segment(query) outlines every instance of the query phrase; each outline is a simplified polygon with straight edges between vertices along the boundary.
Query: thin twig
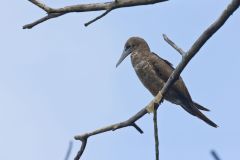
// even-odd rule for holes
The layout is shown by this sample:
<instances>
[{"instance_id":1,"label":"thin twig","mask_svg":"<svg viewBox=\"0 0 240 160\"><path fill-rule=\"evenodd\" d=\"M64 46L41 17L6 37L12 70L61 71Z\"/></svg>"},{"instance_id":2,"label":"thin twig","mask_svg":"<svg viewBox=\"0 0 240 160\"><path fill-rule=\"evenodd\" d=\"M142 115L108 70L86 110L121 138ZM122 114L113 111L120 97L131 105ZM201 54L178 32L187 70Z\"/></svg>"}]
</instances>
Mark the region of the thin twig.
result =
<instances>
[{"instance_id":1,"label":"thin twig","mask_svg":"<svg viewBox=\"0 0 240 160\"><path fill-rule=\"evenodd\" d=\"M52 14L48 14L48 15L37 20L36 21L29 24L24 25L22 28L25 29L30 29L39 24L50 19L58 17L63 15L66 13L50 13Z\"/></svg>"},{"instance_id":2,"label":"thin twig","mask_svg":"<svg viewBox=\"0 0 240 160\"><path fill-rule=\"evenodd\" d=\"M91 132L86 133L81 135L78 135L74 137L77 141L78 140L82 141L82 145L81 148L76 157L75 160L79 160L84 150L87 143L87 139L92 136L106 132L111 131L115 131L122 128L128 127L130 126L135 128L138 132L143 133L143 131L137 126L135 122L147 113L147 110L144 108L141 110L133 116L127 120L122 122L117 123L101 128L95 130Z\"/></svg>"},{"instance_id":3,"label":"thin twig","mask_svg":"<svg viewBox=\"0 0 240 160\"><path fill-rule=\"evenodd\" d=\"M221 160L218 155L213 149L211 152L211 154L214 158L216 160Z\"/></svg>"},{"instance_id":4,"label":"thin twig","mask_svg":"<svg viewBox=\"0 0 240 160\"><path fill-rule=\"evenodd\" d=\"M51 9L52 10L53 9L49 7L43 3L37 0L29 0L29 1L37 6L42 9L46 12L49 13Z\"/></svg>"},{"instance_id":5,"label":"thin twig","mask_svg":"<svg viewBox=\"0 0 240 160\"><path fill-rule=\"evenodd\" d=\"M163 34L163 37L166 42L179 52L182 56L185 55L185 52L180 48L171 40L166 36L168 35Z\"/></svg>"},{"instance_id":6,"label":"thin twig","mask_svg":"<svg viewBox=\"0 0 240 160\"><path fill-rule=\"evenodd\" d=\"M80 4L62 7L60 8L52 8L43 3L38 0L29 0L29 1L43 10L49 15L55 15L55 17L48 16L46 16L34 22L23 26L23 29L30 29L35 26L52 18L55 18L59 16L61 16L67 13L78 12L85 12L98 11L105 10L105 12L104 13L93 20L85 24L85 26L87 26L92 23L98 20L109 13L112 10L120 8L128 7L132 7L137 6L154 4L167 1L169 0L131 0L117 1L115 0L111 2L96 3L84 4Z\"/></svg>"},{"instance_id":7,"label":"thin twig","mask_svg":"<svg viewBox=\"0 0 240 160\"><path fill-rule=\"evenodd\" d=\"M73 144L73 142L71 140L69 143L68 149L65 156L64 160L69 160L70 155L72 150Z\"/></svg>"},{"instance_id":8,"label":"thin twig","mask_svg":"<svg viewBox=\"0 0 240 160\"><path fill-rule=\"evenodd\" d=\"M143 134L144 133L142 129L135 123L132 124L132 125L138 132L139 130L139 133Z\"/></svg>"},{"instance_id":9,"label":"thin twig","mask_svg":"<svg viewBox=\"0 0 240 160\"><path fill-rule=\"evenodd\" d=\"M82 144L81 147L76 156L74 159L75 160L79 160L83 153L85 149L87 142L87 138L82 140L81 139Z\"/></svg>"},{"instance_id":10,"label":"thin twig","mask_svg":"<svg viewBox=\"0 0 240 160\"><path fill-rule=\"evenodd\" d=\"M154 129L154 133L155 145L155 156L156 160L159 160L159 145L158 130L157 115L157 109L154 109L153 116Z\"/></svg>"},{"instance_id":11,"label":"thin twig","mask_svg":"<svg viewBox=\"0 0 240 160\"><path fill-rule=\"evenodd\" d=\"M239 6L240 2L240 0L233 0L227 7L216 21L206 29L194 43L189 50L183 57L181 61L174 71L173 72L164 86L151 103L149 104L127 120L122 122L107 126L88 133L81 135L75 136L76 141L77 140L81 140L82 142L82 146L75 160L78 160L81 156L84 150L86 145L87 139L91 136L102 133L130 126L146 114L148 113L147 108L151 105L156 105L157 110L163 98L166 93L171 86L177 79L183 70L189 62L197 53L200 49L213 34L225 23L232 13L233 15L234 11L236 11Z\"/></svg>"},{"instance_id":12,"label":"thin twig","mask_svg":"<svg viewBox=\"0 0 240 160\"><path fill-rule=\"evenodd\" d=\"M85 26L86 27L96 21L100 19L106 15L111 11L113 10L111 9L106 10L103 14L102 14L90 21L84 24Z\"/></svg>"}]
</instances>

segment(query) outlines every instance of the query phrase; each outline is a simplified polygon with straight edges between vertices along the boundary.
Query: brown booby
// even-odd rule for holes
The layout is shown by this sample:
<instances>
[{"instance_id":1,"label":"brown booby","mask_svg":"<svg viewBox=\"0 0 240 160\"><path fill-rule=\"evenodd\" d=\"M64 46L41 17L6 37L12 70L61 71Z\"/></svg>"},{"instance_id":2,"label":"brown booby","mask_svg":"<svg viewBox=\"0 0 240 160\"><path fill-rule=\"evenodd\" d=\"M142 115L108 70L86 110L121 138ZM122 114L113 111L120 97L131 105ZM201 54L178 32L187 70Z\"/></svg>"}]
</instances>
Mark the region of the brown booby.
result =
<instances>
[{"instance_id":1,"label":"brown booby","mask_svg":"<svg viewBox=\"0 0 240 160\"><path fill-rule=\"evenodd\" d=\"M132 65L140 80L147 89L151 92L153 96L156 96L163 86L168 79L171 74L174 70L172 64L158 56L158 55L150 51L150 49L146 41L139 37L130 37L127 41L124 47L124 50L119 60L116 65L116 67L129 55L131 54L131 59ZM210 111L208 109L200 105L193 101L188 91L182 78L180 77L171 87L165 95L164 99L173 103L179 105L190 114L199 118L208 124L214 127L217 127L217 125L198 110Z\"/></svg>"}]
</instances>

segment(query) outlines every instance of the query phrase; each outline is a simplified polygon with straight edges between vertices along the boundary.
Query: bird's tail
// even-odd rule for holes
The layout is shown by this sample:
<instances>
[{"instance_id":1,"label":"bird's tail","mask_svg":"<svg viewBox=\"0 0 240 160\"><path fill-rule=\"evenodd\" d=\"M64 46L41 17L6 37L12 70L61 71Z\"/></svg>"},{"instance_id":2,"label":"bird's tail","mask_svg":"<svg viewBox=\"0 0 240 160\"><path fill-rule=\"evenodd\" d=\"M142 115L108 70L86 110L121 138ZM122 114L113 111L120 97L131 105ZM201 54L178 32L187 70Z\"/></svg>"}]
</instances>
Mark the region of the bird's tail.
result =
<instances>
[{"instance_id":1,"label":"bird's tail","mask_svg":"<svg viewBox=\"0 0 240 160\"><path fill-rule=\"evenodd\" d=\"M194 115L202 120L211 126L217 128L218 127L217 124L216 124L208 118L202 113L197 109L204 108L204 109L201 110L206 110L206 108L199 105L196 103L192 103L191 107L193 110ZM200 106L200 108L198 107Z\"/></svg>"},{"instance_id":2,"label":"bird's tail","mask_svg":"<svg viewBox=\"0 0 240 160\"><path fill-rule=\"evenodd\" d=\"M211 126L216 128L219 126L212 121L199 111L199 112L196 116Z\"/></svg>"},{"instance_id":3,"label":"bird's tail","mask_svg":"<svg viewBox=\"0 0 240 160\"><path fill-rule=\"evenodd\" d=\"M211 111L209 109L202 106L195 102L193 102L193 105L199 109L200 110L207 111Z\"/></svg>"},{"instance_id":4,"label":"bird's tail","mask_svg":"<svg viewBox=\"0 0 240 160\"><path fill-rule=\"evenodd\" d=\"M189 104L189 103L186 105L181 105L187 112L199 118L211 126L216 128L217 127L218 127L215 123L208 118L202 113L198 110L201 108L204 110L205 109L206 111L206 108L201 106L196 103L192 102L192 103Z\"/></svg>"}]
</instances>

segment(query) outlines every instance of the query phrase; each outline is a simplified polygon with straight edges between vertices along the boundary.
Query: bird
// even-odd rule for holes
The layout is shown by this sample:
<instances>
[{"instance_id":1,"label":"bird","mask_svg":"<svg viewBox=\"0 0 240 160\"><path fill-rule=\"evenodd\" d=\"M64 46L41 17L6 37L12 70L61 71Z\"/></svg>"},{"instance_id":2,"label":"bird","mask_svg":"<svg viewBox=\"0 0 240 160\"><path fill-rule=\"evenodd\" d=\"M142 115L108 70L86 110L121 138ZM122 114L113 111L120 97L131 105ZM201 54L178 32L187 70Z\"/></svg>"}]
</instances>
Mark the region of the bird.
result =
<instances>
[{"instance_id":1,"label":"bird","mask_svg":"<svg viewBox=\"0 0 240 160\"><path fill-rule=\"evenodd\" d=\"M145 87L150 91L153 96L156 96L161 89L164 85L174 70L174 68L172 64L166 60L162 58L150 50L149 46L146 41L142 38L138 37L130 37L125 44L123 52L119 60L116 65L117 68L123 60L130 54L132 65L138 77ZM197 117L205 122L209 125L213 127L219 127L215 123L205 116L200 110L204 111L208 111L210 110L193 101L187 88L180 75L176 81L170 88L165 95L164 99L174 104L179 105L186 111L192 115Z\"/></svg>"}]
</instances>

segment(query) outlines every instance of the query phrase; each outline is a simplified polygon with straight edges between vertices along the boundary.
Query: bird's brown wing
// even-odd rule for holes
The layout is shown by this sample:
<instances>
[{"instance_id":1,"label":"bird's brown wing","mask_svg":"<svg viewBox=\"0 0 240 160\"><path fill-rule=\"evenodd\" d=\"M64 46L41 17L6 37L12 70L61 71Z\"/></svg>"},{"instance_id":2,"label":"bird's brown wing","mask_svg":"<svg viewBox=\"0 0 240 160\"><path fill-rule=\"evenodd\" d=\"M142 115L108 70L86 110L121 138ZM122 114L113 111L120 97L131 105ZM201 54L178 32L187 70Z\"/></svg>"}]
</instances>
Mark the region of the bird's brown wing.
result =
<instances>
[{"instance_id":1,"label":"bird's brown wing","mask_svg":"<svg viewBox=\"0 0 240 160\"><path fill-rule=\"evenodd\" d=\"M179 77L179 78L171 88L171 90L175 91L181 98L186 98L185 101L186 104L180 104L186 111L195 116L196 116L204 121L208 124L214 127L218 127L217 126L214 122L209 119L202 113L197 109L207 110L209 110L193 102L187 89L181 77ZM150 57L149 55L150 60L149 61L154 68L154 69L157 73L158 77L166 82L172 73L174 69L171 64L167 61L161 58L157 55L153 53Z\"/></svg>"},{"instance_id":2,"label":"bird's brown wing","mask_svg":"<svg viewBox=\"0 0 240 160\"><path fill-rule=\"evenodd\" d=\"M148 58L152 59L149 61L152 62L152 65L157 73L158 76L166 82L174 70L173 65L171 63L164 59L158 56L158 55L154 53ZM174 84L172 87L172 89L176 91L178 93L183 94L181 95L188 99L191 100L191 97L181 77L179 77L179 78Z\"/></svg>"}]
</instances>

